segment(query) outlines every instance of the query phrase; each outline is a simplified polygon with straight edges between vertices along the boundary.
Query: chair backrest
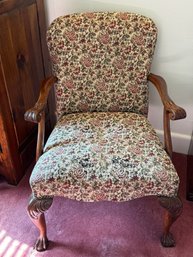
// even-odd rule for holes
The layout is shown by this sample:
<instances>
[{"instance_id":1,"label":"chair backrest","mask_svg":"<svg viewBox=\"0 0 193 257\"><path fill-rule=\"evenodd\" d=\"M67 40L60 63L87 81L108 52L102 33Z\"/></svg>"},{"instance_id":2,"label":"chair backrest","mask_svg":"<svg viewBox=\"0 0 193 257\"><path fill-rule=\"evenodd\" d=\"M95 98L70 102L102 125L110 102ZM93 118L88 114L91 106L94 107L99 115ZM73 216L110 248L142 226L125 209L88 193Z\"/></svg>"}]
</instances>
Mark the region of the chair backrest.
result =
<instances>
[{"instance_id":1,"label":"chair backrest","mask_svg":"<svg viewBox=\"0 0 193 257\"><path fill-rule=\"evenodd\" d=\"M138 14L128 13L117 13L96 12L92 13L85 13L73 14L60 17L53 21L47 32L47 41L53 68L53 73L59 79L55 86L56 94L56 111L58 116L68 113L94 111L129 111L147 115L148 109L148 92L147 77L149 73L157 36L157 29L154 23L151 19Z\"/></svg>"}]
</instances>

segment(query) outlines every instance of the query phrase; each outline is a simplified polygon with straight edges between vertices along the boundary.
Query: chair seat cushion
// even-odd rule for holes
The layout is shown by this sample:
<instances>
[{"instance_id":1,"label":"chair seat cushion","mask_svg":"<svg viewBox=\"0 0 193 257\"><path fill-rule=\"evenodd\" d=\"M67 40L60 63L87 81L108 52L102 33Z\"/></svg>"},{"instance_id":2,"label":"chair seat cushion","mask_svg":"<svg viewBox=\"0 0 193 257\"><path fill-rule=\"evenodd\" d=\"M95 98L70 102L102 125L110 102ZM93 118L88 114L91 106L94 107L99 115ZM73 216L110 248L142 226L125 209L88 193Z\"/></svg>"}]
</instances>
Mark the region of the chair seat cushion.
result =
<instances>
[{"instance_id":1,"label":"chair seat cushion","mask_svg":"<svg viewBox=\"0 0 193 257\"><path fill-rule=\"evenodd\" d=\"M36 197L55 196L62 196L73 199L87 201L111 200L112 201L124 201L149 195L166 196L176 196L178 190L179 178L173 165L169 157L165 151L156 133L146 118L139 114L124 112L94 112L92 113L82 113L68 114L64 116L58 121L45 146L43 155L40 157L33 170L30 180L32 191Z\"/></svg>"}]
</instances>

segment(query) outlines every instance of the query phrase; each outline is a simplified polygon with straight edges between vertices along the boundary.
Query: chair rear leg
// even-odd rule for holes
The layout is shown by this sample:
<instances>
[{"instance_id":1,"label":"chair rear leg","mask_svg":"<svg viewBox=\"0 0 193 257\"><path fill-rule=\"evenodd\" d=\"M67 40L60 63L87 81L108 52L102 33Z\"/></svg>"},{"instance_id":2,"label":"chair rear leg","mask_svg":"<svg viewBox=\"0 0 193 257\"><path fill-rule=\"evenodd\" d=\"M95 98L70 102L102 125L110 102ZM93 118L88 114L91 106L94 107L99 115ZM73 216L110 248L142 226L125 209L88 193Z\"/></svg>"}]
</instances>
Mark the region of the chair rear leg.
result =
<instances>
[{"instance_id":1,"label":"chair rear leg","mask_svg":"<svg viewBox=\"0 0 193 257\"><path fill-rule=\"evenodd\" d=\"M183 205L181 201L178 197L159 197L159 201L161 206L166 209L166 212L164 216L164 229L163 234L161 238L161 242L162 246L167 247L171 247L175 246L175 241L172 234L170 233L170 229L172 225L175 221L180 215L182 211L183 207Z\"/></svg>"},{"instance_id":2,"label":"chair rear leg","mask_svg":"<svg viewBox=\"0 0 193 257\"><path fill-rule=\"evenodd\" d=\"M38 251L44 251L47 249L48 245L48 240L47 235L46 224L45 219L44 212L49 209L53 201L53 198L40 198L42 199L37 198L32 195L31 195L27 209L29 216L31 220L39 230L39 236L35 244L34 248Z\"/></svg>"}]
</instances>

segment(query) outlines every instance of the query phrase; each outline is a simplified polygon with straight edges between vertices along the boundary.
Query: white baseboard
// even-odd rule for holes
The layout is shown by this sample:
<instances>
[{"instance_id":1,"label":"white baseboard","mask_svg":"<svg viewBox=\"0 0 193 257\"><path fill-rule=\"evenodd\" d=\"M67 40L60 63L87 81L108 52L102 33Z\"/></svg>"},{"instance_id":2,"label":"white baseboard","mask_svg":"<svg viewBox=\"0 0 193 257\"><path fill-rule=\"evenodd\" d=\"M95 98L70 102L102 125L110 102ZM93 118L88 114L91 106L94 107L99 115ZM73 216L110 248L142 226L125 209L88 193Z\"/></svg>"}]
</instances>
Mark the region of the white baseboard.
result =
<instances>
[{"instance_id":1,"label":"white baseboard","mask_svg":"<svg viewBox=\"0 0 193 257\"><path fill-rule=\"evenodd\" d=\"M191 137L192 136L183 134L175 133L171 133L172 138L173 150L175 152L184 154L188 154L189 147L190 145ZM163 130L156 130L157 133L162 142L163 142Z\"/></svg>"}]
</instances>

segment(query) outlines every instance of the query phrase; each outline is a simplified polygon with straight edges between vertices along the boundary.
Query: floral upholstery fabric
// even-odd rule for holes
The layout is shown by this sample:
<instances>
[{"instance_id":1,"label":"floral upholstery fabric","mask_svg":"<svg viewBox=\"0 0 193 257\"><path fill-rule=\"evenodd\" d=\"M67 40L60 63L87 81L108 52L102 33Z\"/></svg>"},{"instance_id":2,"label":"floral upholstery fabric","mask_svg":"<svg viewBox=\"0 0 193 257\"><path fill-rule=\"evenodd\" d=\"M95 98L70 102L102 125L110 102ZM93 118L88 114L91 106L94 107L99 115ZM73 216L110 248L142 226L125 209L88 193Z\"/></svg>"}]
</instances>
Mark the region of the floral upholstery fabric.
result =
<instances>
[{"instance_id":1,"label":"floral upholstery fabric","mask_svg":"<svg viewBox=\"0 0 193 257\"><path fill-rule=\"evenodd\" d=\"M47 40L53 67L53 73L59 79L55 85L56 95L56 109L58 121L45 146L44 152L37 162L31 175L30 182L33 194L38 198L52 196L62 196L73 199L87 201L109 200L114 201L124 201L149 195L176 196L178 189L179 179L175 169L155 132L149 123L146 117L148 109L148 94L147 77L149 73L157 35L157 29L151 19L137 14L125 13L100 13L73 14L57 18L48 29Z\"/></svg>"},{"instance_id":2,"label":"floral upholstery fabric","mask_svg":"<svg viewBox=\"0 0 193 257\"><path fill-rule=\"evenodd\" d=\"M37 197L54 196L62 196L73 199L87 201L111 200L114 201L124 201L149 195L166 196L176 196L178 189L179 179L175 169L169 157L165 151L158 137L148 121L143 115L125 112L89 112L85 113L77 113L64 115L58 122L47 142L43 154L39 159L34 168L30 180L32 191Z\"/></svg>"},{"instance_id":3,"label":"floral upholstery fabric","mask_svg":"<svg viewBox=\"0 0 193 257\"><path fill-rule=\"evenodd\" d=\"M147 77L149 73L151 63L157 36L157 28L151 19L138 14L126 13L85 13L69 15L57 18L51 25L47 34L47 41L53 68L54 75L59 79L55 85L56 97L56 108L57 116L60 117L64 114L69 113L95 111L130 111L141 114L147 115L148 109L148 96Z\"/></svg>"}]
</instances>

